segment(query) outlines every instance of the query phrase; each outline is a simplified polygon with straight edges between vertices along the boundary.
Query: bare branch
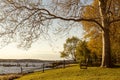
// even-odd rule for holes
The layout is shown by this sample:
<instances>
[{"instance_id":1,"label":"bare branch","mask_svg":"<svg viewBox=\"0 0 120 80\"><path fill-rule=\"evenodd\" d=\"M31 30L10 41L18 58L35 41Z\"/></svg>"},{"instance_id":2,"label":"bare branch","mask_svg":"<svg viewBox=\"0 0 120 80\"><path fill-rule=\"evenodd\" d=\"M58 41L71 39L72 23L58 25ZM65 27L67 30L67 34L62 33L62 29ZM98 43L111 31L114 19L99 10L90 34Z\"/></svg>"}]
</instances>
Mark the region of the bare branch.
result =
<instances>
[{"instance_id":1,"label":"bare branch","mask_svg":"<svg viewBox=\"0 0 120 80\"><path fill-rule=\"evenodd\" d=\"M90 18L86 19L88 18L66 18L58 16L55 15L49 12L48 10L44 9L38 9L41 10L45 11L49 14L48 15L52 16L51 17L47 19L59 19L67 21L73 21L78 22L83 21L94 22L99 25L99 26L103 31L104 29L101 24L97 21L94 19L98 19L99 18L95 18L91 19L93 18L88 19Z\"/></svg>"},{"instance_id":2,"label":"bare branch","mask_svg":"<svg viewBox=\"0 0 120 80\"><path fill-rule=\"evenodd\" d=\"M80 17L76 18L70 18L62 17L55 15L51 13L50 12L50 11L44 8L30 8L26 6L21 6L19 7L15 5L14 6L19 9L22 8L24 8L30 10L37 10L42 11L40 12L44 15L47 15L51 17L42 16L45 18L41 20L44 20L42 21L49 19L59 19L67 21L73 21L77 22L84 21L91 22L95 22L98 26L99 24L99 27L103 30L104 30L103 26L97 21L95 20L100 18L89 18L91 19L87 18L78 18Z\"/></svg>"}]
</instances>

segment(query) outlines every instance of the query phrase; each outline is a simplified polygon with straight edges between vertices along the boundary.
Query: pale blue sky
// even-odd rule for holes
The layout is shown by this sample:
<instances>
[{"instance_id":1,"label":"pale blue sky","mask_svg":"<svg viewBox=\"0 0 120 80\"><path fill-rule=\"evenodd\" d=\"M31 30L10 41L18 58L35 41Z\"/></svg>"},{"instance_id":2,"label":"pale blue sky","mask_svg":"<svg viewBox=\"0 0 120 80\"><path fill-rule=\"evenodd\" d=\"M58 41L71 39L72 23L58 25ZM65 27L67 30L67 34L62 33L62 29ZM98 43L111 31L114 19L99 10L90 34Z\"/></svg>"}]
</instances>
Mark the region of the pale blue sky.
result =
<instances>
[{"instance_id":1,"label":"pale blue sky","mask_svg":"<svg viewBox=\"0 0 120 80\"><path fill-rule=\"evenodd\" d=\"M16 44L18 43L12 43L6 46L1 49L0 50L0 59L37 59L52 60L61 59L60 56L59 51L63 50L63 43L65 43L65 40L69 37L76 36L80 38L84 37L83 36L83 32L84 32L81 26L82 25L75 25L70 31L69 29L69 34L65 35L64 33L61 33L57 35L52 35L50 40L41 39L36 42L32 44L31 48L26 51L27 50L20 49L16 47ZM51 26L60 26L56 24L58 23L53 23L55 24ZM48 0L43 0L46 1Z\"/></svg>"}]
</instances>

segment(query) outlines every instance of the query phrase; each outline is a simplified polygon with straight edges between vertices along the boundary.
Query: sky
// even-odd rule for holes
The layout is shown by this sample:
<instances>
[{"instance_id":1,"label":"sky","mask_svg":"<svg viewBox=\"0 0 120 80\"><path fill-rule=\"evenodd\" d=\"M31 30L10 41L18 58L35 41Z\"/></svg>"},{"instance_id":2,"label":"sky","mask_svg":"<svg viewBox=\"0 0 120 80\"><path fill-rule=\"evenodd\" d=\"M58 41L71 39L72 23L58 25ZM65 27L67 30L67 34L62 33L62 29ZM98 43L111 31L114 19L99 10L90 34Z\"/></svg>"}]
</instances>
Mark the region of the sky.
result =
<instances>
[{"instance_id":1,"label":"sky","mask_svg":"<svg viewBox=\"0 0 120 80\"><path fill-rule=\"evenodd\" d=\"M69 33L66 35L59 34L52 36L53 38L51 40L41 39L38 40L32 44L31 48L27 49L29 50L20 49L22 48L17 48L17 43L10 43L10 44L6 46L1 49L0 50L0 59L34 59L49 60L59 60L64 59L60 57L60 53L59 52L63 50L63 44L64 44L66 39L69 37L75 36L80 38L81 39L82 39L84 31L83 32L82 26L78 25L79 26L73 27L70 31L69 29Z\"/></svg>"},{"instance_id":2,"label":"sky","mask_svg":"<svg viewBox=\"0 0 120 80\"><path fill-rule=\"evenodd\" d=\"M10 43L10 44L6 46L1 49L0 50L0 59L34 59L49 60L59 60L64 59L60 57L60 53L59 52L63 50L63 44L64 44L66 39L69 37L75 36L81 39L83 38L83 36L84 30L83 30L81 25L80 24L78 25L74 25L72 26L76 26L71 28L73 29L69 30L69 32L65 34L63 33L55 35L52 35L52 38L50 40L42 39L37 40L36 42L32 44L31 48L30 48L27 50L22 49L18 48L17 48L16 44L18 43ZM55 21L53 25L51 26L59 26L56 21ZM46 1L48 0L44 0Z\"/></svg>"}]
</instances>

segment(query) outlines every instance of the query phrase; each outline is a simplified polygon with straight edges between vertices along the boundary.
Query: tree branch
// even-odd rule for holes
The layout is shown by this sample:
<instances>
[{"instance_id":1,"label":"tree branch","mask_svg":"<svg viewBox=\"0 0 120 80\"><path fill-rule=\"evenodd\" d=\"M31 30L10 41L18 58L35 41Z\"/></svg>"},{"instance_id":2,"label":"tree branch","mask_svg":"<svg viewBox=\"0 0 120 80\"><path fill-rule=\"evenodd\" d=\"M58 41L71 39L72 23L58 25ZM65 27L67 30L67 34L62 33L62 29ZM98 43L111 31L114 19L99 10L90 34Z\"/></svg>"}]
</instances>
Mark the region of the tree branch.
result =
<instances>
[{"instance_id":1,"label":"tree branch","mask_svg":"<svg viewBox=\"0 0 120 80\"><path fill-rule=\"evenodd\" d=\"M49 16L50 17L45 17L45 19L59 19L67 21L73 21L78 22L82 21L93 22L97 24L98 26L99 24L99 27L103 30L105 29L103 27L98 21L94 20L99 18L70 18L58 16L51 13L51 12L44 8L30 8L26 6L17 6L14 4L13 3L14 7L21 9L19 8L24 8L28 10L37 10L41 11L41 12L44 16L45 14Z\"/></svg>"},{"instance_id":2,"label":"tree branch","mask_svg":"<svg viewBox=\"0 0 120 80\"><path fill-rule=\"evenodd\" d=\"M120 17L119 19L117 19L110 21L110 24L117 22L119 22L120 21Z\"/></svg>"},{"instance_id":3,"label":"tree branch","mask_svg":"<svg viewBox=\"0 0 120 80\"><path fill-rule=\"evenodd\" d=\"M58 16L55 15L50 13L48 10L44 9L40 9L38 10L43 10L47 12L49 16L50 14L51 18L48 19L59 19L67 21L73 21L78 22L82 21L93 22L97 24L98 26L99 24L99 27L103 30L105 29L103 27L98 21L94 20L99 18L66 18Z\"/></svg>"}]
</instances>

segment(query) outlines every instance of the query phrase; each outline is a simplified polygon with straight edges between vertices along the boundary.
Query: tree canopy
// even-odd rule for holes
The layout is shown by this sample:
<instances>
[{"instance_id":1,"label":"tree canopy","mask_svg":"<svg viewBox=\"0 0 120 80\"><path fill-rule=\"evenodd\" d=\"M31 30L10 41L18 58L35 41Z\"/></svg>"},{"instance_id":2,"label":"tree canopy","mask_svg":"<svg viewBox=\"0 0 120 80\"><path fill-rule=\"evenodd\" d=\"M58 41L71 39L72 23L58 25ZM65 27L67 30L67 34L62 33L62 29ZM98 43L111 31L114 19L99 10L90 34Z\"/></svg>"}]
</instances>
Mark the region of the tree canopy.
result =
<instances>
[{"instance_id":1,"label":"tree canopy","mask_svg":"<svg viewBox=\"0 0 120 80\"><path fill-rule=\"evenodd\" d=\"M92 52L97 54L98 55L102 55L102 38L101 33L102 35L102 30L98 27L99 26L93 23L83 22L81 23L85 26L83 27L86 32L85 38L89 38L90 40L88 43L88 45L90 49L91 51L92 49ZM119 26L120 22L116 22L116 23L110 25L110 34L111 48L112 55L119 55L119 51L118 53L119 49L117 48L120 48L119 43L120 45L120 40L119 42L120 38L119 35L120 29L119 29L120 27ZM95 0L92 4L92 5L94 8L86 7L86 12L85 10L84 16L89 17L98 17L100 16L99 12L95 11L98 10L99 6L98 8L98 2L99 4L98 0ZM119 15L120 14L118 9L115 14L115 12L110 13L113 14L111 15L116 14L116 16ZM119 8L118 6L119 0L117 0L115 3L118 8ZM113 5L113 4L110 5L112 5L111 10L112 11L114 10ZM111 1L111 3L114 1L111 0ZM114 18L115 16L113 16L113 20ZM93 14L95 15L92 15Z\"/></svg>"},{"instance_id":2,"label":"tree canopy","mask_svg":"<svg viewBox=\"0 0 120 80\"><path fill-rule=\"evenodd\" d=\"M76 46L76 59L79 61L83 61L81 60L85 61L89 58L90 54L91 51L89 49L87 45L87 42L85 41L79 40L78 44Z\"/></svg>"},{"instance_id":3,"label":"tree canopy","mask_svg":"<svg viewBox=\"0 0 120 80\"><path fill-rule=\"evenodd\" d=\"M76 61L76 53L75 55L76 51L75 53L77 43L79 42L79 38L72 36L74 37L70 38L67 39L65 44L64 45L64 49L61 53L60 51L61 55L61 57L70 58Z\"/></svg>"}]
</instances>

